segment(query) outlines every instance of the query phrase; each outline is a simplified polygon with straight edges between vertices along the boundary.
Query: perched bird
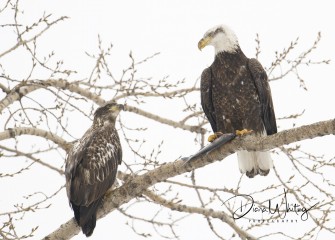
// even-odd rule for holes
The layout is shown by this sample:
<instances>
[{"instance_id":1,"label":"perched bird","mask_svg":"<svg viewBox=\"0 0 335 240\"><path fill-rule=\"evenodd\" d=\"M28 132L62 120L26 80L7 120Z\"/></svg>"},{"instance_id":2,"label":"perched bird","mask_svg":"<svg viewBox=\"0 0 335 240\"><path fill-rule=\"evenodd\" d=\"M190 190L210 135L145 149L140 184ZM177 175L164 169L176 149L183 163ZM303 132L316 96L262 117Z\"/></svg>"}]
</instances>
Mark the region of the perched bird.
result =
<instances>
[{"instance_id":1,"label":"perched bird","mask_svg":"<svg viewBox=\"0 0 335 240\"><path fill-rule=\"evenodd\" d=\"M223 133L231 133L242 134L249 133L260 136L269 135L277 133L277 128L270 87L268 83L267 75L259 61L253 58L247 58L242 51L239 45L238 40L234 32L227 25L219 25L207 31L199 42L198 47L200 50L209 45L213 46L215 50L215 59L211 66L207 68L202 72L201 79L201 101L202 107L211 125L214 135L209 136L209 141L211 142ZM244 151L237 151L239 168L241 173L245 173L249 178L259 174L264 176L268 174L273 165L273 163L269 152L261 151Z\"/></svg>"},{"instance_id":2,"label":"perched bird","mask_svg":"<svg viewBox=\"0 0 335 240\"><path fill-rule=\"evenodd\" d=\"M93 124L86 132L80 140L74 144L67 157L65 166L66 186L67 195L71 206L74 212L74 216L76 221L81 228L86 237L91 236L96 225L96 215L98 210L102 203L104 196L107 191L113 184L115 180L118 166L122 161L122 150L118 134L115 128L115 121L120 111L125 107L115 103L109 103L104 106L97 109L94 114Z\"/></svg>"}]
</instances>

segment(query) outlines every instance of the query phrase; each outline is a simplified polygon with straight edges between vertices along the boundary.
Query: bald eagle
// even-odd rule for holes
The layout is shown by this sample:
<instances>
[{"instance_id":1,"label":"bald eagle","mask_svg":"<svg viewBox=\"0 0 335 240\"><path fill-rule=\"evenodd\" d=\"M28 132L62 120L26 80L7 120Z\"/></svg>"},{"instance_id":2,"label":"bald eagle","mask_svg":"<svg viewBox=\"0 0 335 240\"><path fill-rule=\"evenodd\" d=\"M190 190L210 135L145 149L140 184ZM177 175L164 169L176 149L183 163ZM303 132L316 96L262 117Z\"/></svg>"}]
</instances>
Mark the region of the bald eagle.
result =
<instances>
[{"instance_id":1,"label":"bald eagle","mask_svg":"<svg viewBox=\"0 0 335 240\"><path fill-rule=\"evenodd\" d=\"M202 72L201 79L201 102L203 110L211 125L214 135L209 136L209 141L213 141L222 133L233 133L242 134L247 132L259 136L277 133L277 129L270 87L268 83L267 75L259 61L253 58L250 59L245 56L240 47L235 33L226 25L219 25L207 31L199 42L198 47L200 50L209 45L213 46L215 50L215 59L211 66L207 68ZM268 174L273 165L269 152L255 151L244 151L237 151L238 162L240 171L251 178L258 174L265 176Z\"/></svg>"},{"instance_id":2,"label":"bald eagle","mask_svg":"<svg viewBox=\"0 0 335 240\"><path fill-rule=\"evenodd\" d=\"M96 224L96 214L98 209L102 203L103 198L106 192L113 184L115 180L118 166L122 161L122 150L118 134L115 128L115 122L118 115L123 106L115 103L109 103L104 106L97 109L94 114L94 118L92 126L86 132L80 140L76 142L70 151L66 160L65 170L66 182L66 189L70 204L74 212L74 216L76 221L86 236L91 236Z\"/></svg>"}]
</instances>

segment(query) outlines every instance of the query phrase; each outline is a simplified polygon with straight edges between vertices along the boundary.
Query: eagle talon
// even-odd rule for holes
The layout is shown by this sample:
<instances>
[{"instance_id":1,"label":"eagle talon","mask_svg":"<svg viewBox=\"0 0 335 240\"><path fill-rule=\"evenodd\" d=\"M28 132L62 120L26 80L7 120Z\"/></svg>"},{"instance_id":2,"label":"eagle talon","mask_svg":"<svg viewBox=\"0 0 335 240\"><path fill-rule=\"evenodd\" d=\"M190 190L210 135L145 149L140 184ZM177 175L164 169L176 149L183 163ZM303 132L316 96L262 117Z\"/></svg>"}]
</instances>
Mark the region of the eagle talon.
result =
<instances>
[{"instance_id":1,"label":"eagle talon","mask_svg":"<svg viewBox=\"0 0 335 240\"><path fill-rule=\"evenodd\" d=\"M241 136L246 135L244 134L249 134L253 132L253 130L243 129L241 130L236 130L235 134L236 132L236 135Z\"/></svg>"},{"instance_id":2,"label":"eagle talon","mask_svg":"<svg viewBox=\"0 0 335 240\"><path fill-rule=\"evenodd\" d=\"M208 138L208 142L212 142L224 134L221 132L215 132L215 133L209 136Z\"/></svg>"}]
</instances>

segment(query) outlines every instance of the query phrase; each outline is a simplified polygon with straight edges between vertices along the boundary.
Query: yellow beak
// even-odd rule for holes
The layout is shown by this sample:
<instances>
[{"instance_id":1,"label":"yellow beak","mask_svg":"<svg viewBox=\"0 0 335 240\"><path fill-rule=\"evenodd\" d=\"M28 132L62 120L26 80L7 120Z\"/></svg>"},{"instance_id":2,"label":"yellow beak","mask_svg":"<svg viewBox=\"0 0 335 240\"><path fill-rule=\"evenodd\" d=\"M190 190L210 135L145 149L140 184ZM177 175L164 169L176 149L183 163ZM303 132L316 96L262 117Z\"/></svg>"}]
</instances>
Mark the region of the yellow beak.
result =
<instances>
[{"instance_id":1,"label":"yellow beak","mask_svg":"<svg viewBox=\"0 0 335 240\"><path fill-rule=\"evenodd\" d=\"M208 45L208 44L211 40L212 38L208 36L203 38L199 41L198 46L199 50L201 50Z\"/></svg>"}]
</instances>

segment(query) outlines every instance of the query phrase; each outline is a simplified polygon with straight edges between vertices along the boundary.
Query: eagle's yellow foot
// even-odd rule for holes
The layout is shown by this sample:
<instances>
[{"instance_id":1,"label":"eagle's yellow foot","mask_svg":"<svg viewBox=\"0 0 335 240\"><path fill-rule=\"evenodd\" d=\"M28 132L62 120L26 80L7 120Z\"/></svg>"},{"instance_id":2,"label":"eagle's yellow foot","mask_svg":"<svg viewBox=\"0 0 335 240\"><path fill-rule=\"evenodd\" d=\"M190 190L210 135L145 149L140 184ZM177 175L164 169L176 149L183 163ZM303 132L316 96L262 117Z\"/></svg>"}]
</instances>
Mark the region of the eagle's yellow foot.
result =
<instances>
[{"instance_id":1,"label":"eagle's yellow foot","mask_svg":"<svg viewBox=\"0 0 335 240\"><path fill-rule=\"evenodd\" d=\"M209 136L208 138L208 142L212 142L216 139L223 135L223 133L221 132L215 132L215 133Z\"/></svg>"},{"instance_id":2,"label":"eagle's yellow foot","mask_svg":"<svg viewBox=\"0 0 335 240\"><path fill-rule=\"evenodd\" d=\"M246 135L244 134L249 134L253 132L253 130L243 129L241 130L236 130L236 135L241 136Z\"/></svg>"}]
</instances>

